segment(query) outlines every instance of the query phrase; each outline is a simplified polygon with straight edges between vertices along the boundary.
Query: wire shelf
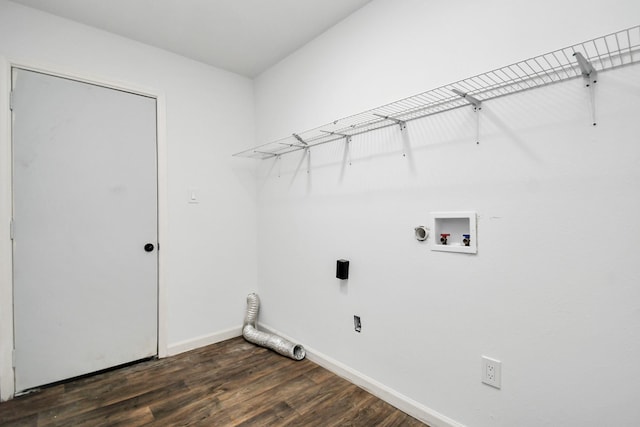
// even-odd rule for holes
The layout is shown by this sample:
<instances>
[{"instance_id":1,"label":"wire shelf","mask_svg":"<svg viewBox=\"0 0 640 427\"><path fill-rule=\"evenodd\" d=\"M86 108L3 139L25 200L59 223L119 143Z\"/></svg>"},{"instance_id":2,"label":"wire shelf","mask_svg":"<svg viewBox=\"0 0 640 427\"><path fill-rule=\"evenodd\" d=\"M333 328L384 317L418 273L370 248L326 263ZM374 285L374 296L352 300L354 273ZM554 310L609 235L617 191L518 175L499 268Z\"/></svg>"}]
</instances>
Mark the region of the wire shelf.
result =
<instances>
[{"instance_id":1,"label":"wire shelf","mask_svg":"<svg viewBox=\"0 0 640 427\"><path fill-rule=\"evenodd\" d=\"M454 109L467 106L503 96L579 77L589 78L579 62L580 55L592 66L595 73L635 63L640 61L640 25L639 25L525 60L468 78L361 113L340 119L328 124L274 141L234 154L234 156L260 159L268 159L330 142L347 139L357 135L391 126L405 127L407 122Z\"/></svg>"}]
</instances>

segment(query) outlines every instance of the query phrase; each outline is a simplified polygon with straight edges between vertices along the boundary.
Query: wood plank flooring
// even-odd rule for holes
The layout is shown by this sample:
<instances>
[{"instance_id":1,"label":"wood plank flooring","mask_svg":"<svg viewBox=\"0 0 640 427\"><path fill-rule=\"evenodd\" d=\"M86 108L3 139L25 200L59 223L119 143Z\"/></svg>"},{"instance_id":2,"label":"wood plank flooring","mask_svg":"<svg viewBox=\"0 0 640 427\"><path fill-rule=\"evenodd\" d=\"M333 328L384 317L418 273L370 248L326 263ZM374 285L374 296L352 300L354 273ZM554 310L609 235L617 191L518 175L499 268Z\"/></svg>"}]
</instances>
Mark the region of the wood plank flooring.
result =
<instances>
[{"instance_id":1,"label":"wood plank flooring","mask_svg":"<svg viewBox=\"0 0 640 427\"><path fill-rule=\"evenodd\" d=\"M149 361L51 386L34 393L0 403L0 426L48 427L53 426L321 426L421 426L425 425L365 391L308 360L294 361L263 348L248 343L240 337L164 359Z\"/></svg>"}]
</instances>

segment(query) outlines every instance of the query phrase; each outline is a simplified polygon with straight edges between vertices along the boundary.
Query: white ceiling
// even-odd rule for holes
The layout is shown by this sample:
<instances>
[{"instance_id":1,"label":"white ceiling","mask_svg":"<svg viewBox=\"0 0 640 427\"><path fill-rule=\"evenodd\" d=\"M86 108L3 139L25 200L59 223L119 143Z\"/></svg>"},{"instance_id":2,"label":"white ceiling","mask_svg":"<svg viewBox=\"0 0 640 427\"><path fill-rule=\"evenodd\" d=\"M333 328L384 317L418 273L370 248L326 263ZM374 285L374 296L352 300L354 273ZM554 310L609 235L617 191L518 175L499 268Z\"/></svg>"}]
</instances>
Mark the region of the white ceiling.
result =
<instances>
[{"instance_id":1,"label":"white ceiling","mask_svg":"<svg viewBox=\"0 0 640 427\"><path fill-rule=\"evenodd\" d=\"M10 0L16 3L35 8L151 45L218 67L253 78L372 0Z\"/></svg>"}]
</instances>

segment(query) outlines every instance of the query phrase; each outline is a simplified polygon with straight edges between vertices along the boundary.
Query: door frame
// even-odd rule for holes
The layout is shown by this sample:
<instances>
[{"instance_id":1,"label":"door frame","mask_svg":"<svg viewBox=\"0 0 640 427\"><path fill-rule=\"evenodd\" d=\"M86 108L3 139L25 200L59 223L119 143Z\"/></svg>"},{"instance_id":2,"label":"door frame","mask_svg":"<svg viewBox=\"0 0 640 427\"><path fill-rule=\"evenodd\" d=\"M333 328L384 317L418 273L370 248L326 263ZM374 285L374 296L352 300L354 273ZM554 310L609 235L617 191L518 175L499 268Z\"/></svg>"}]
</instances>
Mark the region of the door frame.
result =
<instances>
[{"instance_id":1,"label":"door frame","mask_svg":"<svg viewBox=\"0 0 640 427\"><path fill-rule=\"evenodd\" d=\"M13 211L12 152L12 117L10 107L10 94L12 86L12 69L17 68L65 78L154 98L156 102L158 216L158 357L162 358L168 355L167 299L166 264L168 196L167 167L166 114L166 98L163 91L128 82L117 82L103 77L71 70L65 70L55 66L38 64L28 61L17 61L0 55L0 129L5 130L0 133L0 401L5 401L13 397L15 393L13 362L14 334L13 315L13 242L10 238L10 223Z\"/></svg>"}]
</instances>

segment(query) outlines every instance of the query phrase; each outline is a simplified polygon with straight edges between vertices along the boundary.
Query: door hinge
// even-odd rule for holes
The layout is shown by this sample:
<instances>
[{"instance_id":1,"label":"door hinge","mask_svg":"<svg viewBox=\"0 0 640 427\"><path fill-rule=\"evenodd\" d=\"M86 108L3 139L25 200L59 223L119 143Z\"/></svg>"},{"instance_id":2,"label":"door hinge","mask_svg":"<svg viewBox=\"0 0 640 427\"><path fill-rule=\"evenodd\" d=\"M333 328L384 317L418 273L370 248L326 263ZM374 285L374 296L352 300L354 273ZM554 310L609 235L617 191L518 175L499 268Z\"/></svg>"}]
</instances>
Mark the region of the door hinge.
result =
<instances>
[{"instance_id":1,"label":"door hinge","mask_svg":"<svg viewBox=\"0 0 640 427\"><path fill-rule=\"evenodd\" d=\"M13 89L10 93L9 98L9 107L11 111L13 111L14 105L14 93Z\"/></svg>"},{"instance_id":2,"label":"door hinge","mask_svg":"<svg viewBox=\"0 0 640 427\"><path fill-rule=\"evenodd\" d=\"M14 240L15 236L15 232L14 221L15 220L11 219L10 224L10 239L13 240Z\"/></svg>"},{"instance_id":3,"label":"door hinge","mask_svg":"<svg viewBox=\"0 0 640 427\"><path fill-rule=\"evenodd\" d=\"M16 366L16 350L14 349L12 349L12 367L15 368Z\"/></svg>"}]
</instances>

